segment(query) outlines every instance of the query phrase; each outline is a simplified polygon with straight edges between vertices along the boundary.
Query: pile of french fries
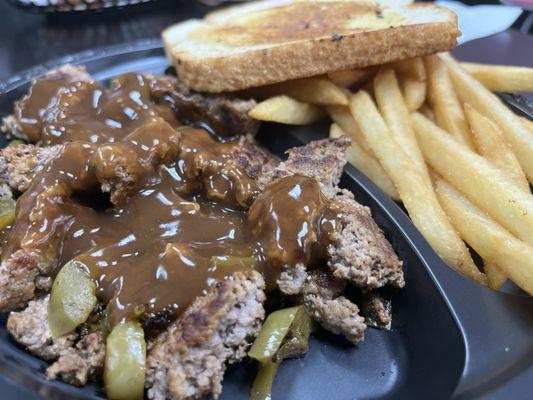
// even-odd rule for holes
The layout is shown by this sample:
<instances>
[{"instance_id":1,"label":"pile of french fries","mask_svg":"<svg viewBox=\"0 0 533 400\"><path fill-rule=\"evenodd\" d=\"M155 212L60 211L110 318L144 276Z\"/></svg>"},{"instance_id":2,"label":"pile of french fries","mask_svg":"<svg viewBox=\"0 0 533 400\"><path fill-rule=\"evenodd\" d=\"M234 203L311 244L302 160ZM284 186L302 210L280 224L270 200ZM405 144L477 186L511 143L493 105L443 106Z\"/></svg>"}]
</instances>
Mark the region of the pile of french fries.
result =
<instances>
[{"instance_id":1,"label":"pile of french fries","mask_svg":"<svg viewBox=\"0 0 533 400\"><path fill-rule=\"evenodd\" d=\"M448 54L439 54L359 70L341 71L318 77L282 83L259 89L255 94L264 99L249 114L256 119L298 125L310 124L328 115L333 122L329 134L331 138L349 134L353 141L347 152L347 160L370 178L393 199L402 202L413 222L438 254L454 269L477 282L498 290L508 278L529 294L533 294L533 198L530 185L533 181L533 122L514 114L490 91L511 92L533 91L533 69L528 68L459 63ZM476 265L466 243L483 259L482 270Z\"/></svg>"}]
</instances>

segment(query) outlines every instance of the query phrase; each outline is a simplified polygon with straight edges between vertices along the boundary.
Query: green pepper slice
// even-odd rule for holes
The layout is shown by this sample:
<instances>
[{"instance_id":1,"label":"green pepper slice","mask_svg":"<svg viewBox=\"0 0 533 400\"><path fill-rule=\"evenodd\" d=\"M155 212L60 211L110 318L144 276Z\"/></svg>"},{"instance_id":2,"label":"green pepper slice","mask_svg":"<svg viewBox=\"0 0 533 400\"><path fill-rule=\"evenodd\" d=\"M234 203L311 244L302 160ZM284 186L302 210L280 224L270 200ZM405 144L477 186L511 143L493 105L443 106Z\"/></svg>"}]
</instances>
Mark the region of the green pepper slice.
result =
<instances>
[{"instance_id":1,"label":"green pepper slice","mask_svg":"<svg viewBox=\"0 0 533 400\"><path fill-rule=\"evenodd\" d=\"M2 197L0 200L0 230L12 224L15 220L16 201L9 197Z\"/></svg>"},{"instance_id":2,"label":"green pepper slice","mask_svg":"<svg viewBox=\"0 0 533 400\"><path fill-rule=\"evenodd\" d=\"M140 323L129 321L116 325L107 337L104 374L105 389L108 399L113 400L134 400L143 398L144 390L146 351L146 346L143 329Z\"/></svg>"},{"instance_id":3,"label":"green pepper slice","mask_svg":"<svg viewBox=\"0 0 533 400\"><path fill-rule=\"evenodd\" d=\"M313 327L312 321L304 306L299 306L286 309L280 310L270 314L255 342L254 347L260 335L264 332L273 334L272 339L273 342L278 342L278 330L266 326L269 319L273 314L278 323L283 319L276 313L285 312L294 316L288 330L280 343L281 345L275 353L262 364L252 386L250 400L270 400L272 385L279 366L284 359L301 355L308 351L308 339ZM264 342L264 338L260 339ZM264 346L259 347L264 349Z\"/></svg>"},{"instance_id":4,"label":"green pepper slice","mask_svg":"<svg viewBox=\"0 0 533 400\"><path fill-rule=\"evenodd\" d=\"M57 338L69 332L87 320L97 301L96 294L96 286L89 274L86 267L83 263L74 260L67 262L59 272L56 277L53 284L48 310L48 321L53 338Z\"/></svg>"},{"instance_id":5,"label":"green pepper slice","mask_svg":"<svg viewBox=\"0 0 533 400\"><path fill-rule=\"evenodd\" d=\"M251 391L250 396L250 400L270 400L271 398L272 385L280 363L277 362L273 363L269 363L262 365L257 374L254 380Z\"/></svg>"},{"instance_id":6,"label":"green pepper slice","mask_svg":"<svg viewBox=\"0 0 533 400\"><path fill-rule=\"evenodd\" d=\"M261 330L255 340L248 354L248 356L257 360L262 363L264 363L271 360L281 346L283 340L287 334L298 312L299 307L292 307L272 312L267 318Z\"/></svg>"}]
</instances>

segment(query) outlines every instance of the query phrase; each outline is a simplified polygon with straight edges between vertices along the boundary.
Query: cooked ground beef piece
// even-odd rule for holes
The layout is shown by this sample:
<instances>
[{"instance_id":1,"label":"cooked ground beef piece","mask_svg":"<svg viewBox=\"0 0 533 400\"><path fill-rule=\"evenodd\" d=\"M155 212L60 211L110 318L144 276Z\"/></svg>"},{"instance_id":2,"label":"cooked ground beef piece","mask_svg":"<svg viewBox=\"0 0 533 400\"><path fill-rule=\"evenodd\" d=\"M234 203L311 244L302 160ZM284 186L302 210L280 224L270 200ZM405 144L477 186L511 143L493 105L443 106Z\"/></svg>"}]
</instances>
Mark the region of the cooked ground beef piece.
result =
<instances>
[{"instance_id":1,"label":"cooked ground beef piece","mask_svg":"<svg viewBox=\"0 0 533 400\"><path fill-rule=\"evenodd\" d=\"M248 112L257 104L254 100L244 100L227 95L198 93L190 90L176 78L171 76L158 77L146 74L152 99L156 106L161 106L160 110L162 118L174 112L172 119L176 119L185 124L190 124L207 127L218 135L227 137L231 136L252 135L256 133L260 123L248 116ZM60 68L49 72L44 76L49 79L62 80L69 82L81 82L80 87L76 89L77 97L73 97L70 93L65 92L65 100L78 102L82 100L84 91L91 96L94 83L83 67L65 65ZM15 104L15 115L5 117L2 122L1 129L8 137L16 137L32 142L37 142L41 141L40 127L37 123L34 127L24 127L20 120L22 105L31 97L31 89L29 94ZM46 109L47 104L41 106ZM59 113L58 117L63 118Z\"/></svg>"},{"instance_id":2,"label":"cooked ground beef piece","mask_svg":"<svg viewBox=\"0 0 533 400\"><path fill-rule=\"evenodd\" d=\"M148 75L152 94L156 103L169 105L174 112L178 120L185 124L206 126L221 136L255 135L259 127L259 121L255 120L248 116L249 111L257 104L254 100L244 100L226 95L201 93L194 92L176 78L171 76L158 76Z\"/></svg>"},{"instance_id":3,"label":"cooked ground beef piece","mask_svg":"<svg viewBox=\"0 0 533 400\"><path fill-rule=\"evenodd\" d=\"M15 111L13 115L3 118L0 130L8 137L13 137L29 141L35 142L39 140L39 132L26 132L22 127L19 121L21 105L31 96L31 90L30 93L20 100L15 103ZM51 79L60 79L72 82L90 82L92 79L83 66L75 66L70 64L66 64L54 70L48 72L45 76Z\"/></svg>"},{"instance_id":4,"label":"cooked ground beef piece","mask_svg":"<svg viewBox=\"0 0 533 400\"><path fill-rule=\"evenodd\" d=\"M14 138L18 139L27 140L28 139L17 120L12 114L3 118L0 127L0 131L5 134L8 139Z\"/></svg>"},{"instance_id":5,"label":"cooked ground beef piece","mask_svg":"<svg viewBox=\"0 0 533 400\"><path fill-rule=\"evenodd\" d=\"M271 180L278 179L290 175L301 175L314 178L322 184L322 188L325 194L330 194L332 190L336 190L338 184L343 171L343 168L346 163L345 152L351 141L347 136L336 139L327 139L314 141L304 146L291 148L287 151L288 159L278 165L270 176Z\"/></svg>"},{"instance_id":6,"label":"cooked ground beef piece","mask_svg":"<svg viewBox=\"0 0 533 400\"><path fill-rule=\"evenodd\" d=\"M303 288L305 281L307 277L307 270L304 264L299 263L294 267L290 266L286 266L282 272L281 272L277 282L276 282L281 292L287 295L296 295L300 294Z\"/></svg>"},{"instance_id":7,"label":"cooked ground beef piece","mask_svg":"<svg viewBox=\"0 0 533 400\"><path fill-rule=\"evenodd\" d=\"M5 148L0 151L0 182L6 183L12 188L20 192L27 190L31 182L39 172L43 170L44 165L61 151L62 146L43 147L39 147L32 145L21 144L16 146L10 146Z\"/></svg>"},{"instance_id":8,"label":"cooked ground beef piece","mask_svg":"<svg viewBox=\"0 0 533 400\"><path fill-rule=\"evenodd\" d=\"M375 289L388 284L400 288L405 284L401 262L380 229L372 218L370 210L354 200L352 193L343 189L335 198L338 206L341 228L333 235L333 243L328 248L328 264L335 276L345 279L364 289Z\"/></svg>"},{"instance_id":9,"label":"cooked ground beef piece","mask_svg":"<svg viewBox=\"0 0 533 400\"><path fill-rule=\"evenodd\" d=\"M102 334L98 332L90 333L80 338L77 332L73 332L53 340L48 323L48 312L49 294L47 296L31 301L23 311L10 313L7 324L7 329L15 340L33 354L50 361L56 360L47 370L47 377L52 380L59 376L68 383L79 386L84 385L89 377L98 378L103 367L105 351L105 345Z\"/></svg>"},{"instance_id":10,"label":"cooked ground beef piece","mask_svg":"<svg viewBox=\"0 0 533 400\"><path fill-rule=\"evenodd\" d=\"M101 332L93 332L84 336L77 342L75 346L67 348L61 352L60 356L47 370L47 378L51 380L60 377L63 381L76 386L82 386L86 384L89 379L98 380L101 376L104 364L105 354L105 344L103 336Z\"/></svg>"},{"instance_id":11,"label":"cooked ground beef piece","mask_svg":"<svg viewBox=\"0 0 533 400\"><path fill-rule=\"evenodd\" d=\"M335 334L340 334L346 337L351 343L356 344L364 339L364 333L366 326L364 322L364 318L359 315L359 308L349 300L341 295L346 285L346 282L332 276L329 271L313 271L308 276L304 284L302 291L304 304L310 314L321 326Z\"/></svg>"},{"instance_id":12,"label":"cooked ground beef piece","mask_svg":"<svg viewBox=\"0 0 533 400\"><path fill-rule=\"evenodd\" d=\"M25 248L15 252L0 263L0 311L9 311L26 306L26 302L34 297L36 289L40 289L45 292L50 289L51 280L56 258L53 252L45 254L39 249ZM63 150L78 144L71 144L48 147L40 147L33 145L22 145L14 147L8 147L0 151L0 183L5 182L19 191L25 191L34 177L42 170L46 162L60 155ZM234 162L243 167L254 179L264 175L278 163L277 159L259 146L249 137L240 138L239 144L234 151ZM133 186L131 182L133 174L129 172L131 168L125 163L120 164L120 157L113 157L116 168L110 168L114 178L103 172L99 172L98 178L102 181L102 191L111 191L111 202L116 202L127 195ZM51 240L49 246L56 247Z\"/></svg>"},{"instance_id":13,"label":"cooked ground beef piece","mask_svg":"<svg viewBox=\"0 0 533 400\"><path fill-rule=\"evenodd\" d=\"M356 202L349 191L339 189L337 185L342 173L342 169L346 162L344 151L351 141L346 136L338 139L326 139L312 142L304 146L291 149L287 152L289 156L287 160L276 167L271 175L272 180L292 174L314 177L321 182L323 191L330 199L341 218L341 229L336 232L333 237L333 242L328 248L328 265L336 276L350 281L360 287L366 289L378 288L388 284L402 288L404 283L402 264L380 229L372 218L369 209Z\"/></svg>"},{"instance_id":14,"label":"cooked ground beef piece","mask_svg":"<svg viewBox=\"0 0 533 400\"><path fill-rule=\"evenodd\" d=\"M38 289L37 283L43 281L37 279L40 273L49 273L50 266L42 262L40 251L29 249L21 249L14 253L0 264L0 312L6 312L24 307L35 295L36 289Z\"/></svg>"},{"instance_id":15,"label":"cooked ground beef piece","mask_svg":"<svg viewBox=\"0 0 533 400\"><path fill-rule=\"evenodd\" d=\"M237 362L245 356L248 345L248 339L255 337L259 330L264 316L263 302L265 299L263 279L259 273L258 272L237 273L212 287L206 296L198 298L185 312L181 317L151 343L148 351L146 385L148 398L156 400L175 399L198 399L211 393L216 399L222 390L221 384L227 363Z\"/></svg>"},{"instance_id":16,"label":"cooked ground beef piece","mask_svg":"<svg viewBox=\"0 0 533 400\"><path fill-rule=\"evenodd\" d=\"M262 147L254 140L252 136L247 135L240 138L239 141L239 145L232 154L233 162L244 169L249 177L256 180L258 183L260 188L263 188L265 183L270 180L270 176L273 170L280 164L280 159Z\"/></svg>"},{"instance_id":17,"label":"cooked ground beef piece","mask_svg":"<svg viewBox=\"0 0 533 400\"><path fill-rule=\"evenodd\" d=\"M63 336L57 339L53 339L50 330L48 322L48 312L49 294L47 296L30 301L25 309L19 312L11 312L7 322L7 329L15 340L34 354L46 360L55 360L66 350L73 346L78 336L75 332Z\"/></svg>"}]
</instances>

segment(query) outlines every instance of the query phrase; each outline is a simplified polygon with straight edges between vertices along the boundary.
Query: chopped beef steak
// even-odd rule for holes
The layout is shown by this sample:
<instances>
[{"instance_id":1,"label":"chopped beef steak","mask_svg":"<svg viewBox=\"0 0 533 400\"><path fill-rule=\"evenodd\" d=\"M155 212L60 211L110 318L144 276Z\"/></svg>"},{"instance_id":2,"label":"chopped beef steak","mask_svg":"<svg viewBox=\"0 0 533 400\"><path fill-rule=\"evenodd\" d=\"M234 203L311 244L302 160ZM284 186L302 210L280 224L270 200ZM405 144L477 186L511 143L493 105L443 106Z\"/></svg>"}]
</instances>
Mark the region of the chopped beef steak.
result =
<instances>
[{"instance_id":1,"label":"chopped beef steak","mask_svg":"<svg viewBox=\"0 0 533 400\"><path fill-rule=\"evenodd\" d=\"M28 300L30 300L35 296L35 292L37 288L37 279L41 270L46 270L48 266L41 261L40 251L29 249L18 250L0 264L0 312L5 312L17 309L25 306Z\"/></svg>"},{"instance_id":2,"label":"chopped beef steak","mask_svg":"<svg viewBox=\"0 0 533 400\"><path fill-rule=\"evenodd\" d=\"M21 107L24 103L31 95L31 90L30 93L20 100L15 103L15 110L14 114L3 118L0 130L8 137L13 137L25 140L34 141L38 141L38 135L32 134L28 135L28 132L25 132L19 121ZM48 72L44 77L51 79L61 79L72 82L90 82L92 79L83 66L75 66L70 64L66 64L56 69Z\"/></svg>"},{"instance_id":3,"label":"chopped beef steak","mask_svg":"<svg viewBox=\"0 0 533 400\"><path fill-rule=\"evenodd\" d=\"M276 282L281 292L287 295L295 295L300 294L302 290L307 277L307 271L305 265L299 262L295 267L289 266L285 267L281 274Z\"/></svg>"},{"instance_id":4,"label":"chopped beef steak","mask_svg":"<svg viewBox=\"0 0 533 400\"><path fill-rule=\"evenodd\" d=\"M255 120L248 115L249 111L257 104L254 100L244 100L226 95L201 93L194 92L176 78L171 76L156 77L148 74L152 95L157 103L165 103L171 107L179 120L183 123L203 126L207 125L212 131L221 136L255 135L259 127L259 121Z\"/></svg>"},{"instance_id":5,"label":"chopped beef steak","mask_svg":"<svg viewBox=\"0 0 533 400\"><path fill-rule=\"evenodd\" d=\"M291 148L287 151L288 159L277 166L274 170L271 176L272 181L290 175L301 175L314 178L320 182L324 191L329 193L329 189L336 188L342 174L343 168L346 163L345 152L351 141L347 136L336 139L326 139L314 141L304 146Z\"/></svg>"},{"instance_id":6,"label":"chopped beef steak","mask_svg":"<svg viewBox=\"0 0 533 400\"><path fill-rule=\"evenodd\" d=\"M30 301L27 307L23 310L19 312L11 312L7 322L7 329L15 340L34 354L46 360L55 360L65 351L73 346L77 337L77 333L70 333L57 339L53 339L48 324L48 310L49 296Z\"/></svg>"},{"instance_id":7,"label":"chopped beef steak","mask_svg":"<svg viewBox=\"0 0 533 400\"><path fill-rule=\"evenodd\" d=\"M212 287L206 296L198 298L185 312L180 318L150 344L147 357L147 366L146 385L148 398L156 400L173 399L198 399L210 393L217 399L222 389L221 384L227 363L232 363L240 360L245 356L248 343L247 339L254 337L259 330L264 316L263 302L265 299L263 278L256 271L246 273L237 273Z\"/></svg>"},{"instance_id":8,"label":"chopped beef steak","mask_svg":"<svg viewBox=\"0 0 533 400\"><path fill-rule=\"evenodd\" d=\"M259 145L250 135L239 138L239 145L235 150L232 155L235 164L243 168L250 178L257 180L261 189L262 189L269 179L272 172L280 163L280 159Z\"/></svg>"},{"instance_id":9,"label":"chopped beef steak","mask_svg":"<svg viewBox=\"0 0 533 400\"><path fill-rule=\"evenodd\" d=\"M363 310L367 320L367 324L376 326L381 329L390 330L392 319L392 313L390 303L390 301L386 300L376 291L373 291L365 293L363 301Z\"/></svg>"},{"instance_id":10,"label":"chopped beef steak","mask_svg":"<svg viewBox=\"0 0 533 400\"><path fill-rule=\"evenodd\" d=\"M351 192L342 189L342 193L334 198L338 205L337 209L341 219L341 229L334 234L333 243L328 248L328 264L335 276L348 280L364 289L373 289L389 284L399 288L403 287L405 283L401 262L377 225L371 216L370 210L355 201Z\"/></svg>"},{"instance_id":11,"label":"chopped beef steak","mask_svg":"<svg viewBox=\"0 0 533 400\"><path fill-rule=\"evenodd\" d=\"M103 336L100 332L94 332L88 334L78 341L74 347L69 347L63 350L58 358L47 370L47 377L52 380L61 377L63 381L76 386L82 386L86 384L89 379L98 379L103 369L105 356L105 344Z\"/></svg>"},{"instance_id":12,"label":"chopped beef steak","mask_svg":"<svg viewBox=\"0 0 533 400\"><path fill-rule=\"evenodd\" d=\"M30 301L27 307L23 311L10 313L7 324L7 328L15 340L34 354L46 360L56 360L47 370L48 379L54 379L59 376L65 381L74 385L84 385L90 377L97 378L103 367L105 351L105 345L101 332L95 332L84 336L76 343L79 335L74 332L65 335L57 339L53 339L48 324L48 312L49 294L45 297Z\"/></svg>"},{"instance_id":13,"label":"chopped beef steak","mask_svg":"<svg viewBox=\"0 0 533 400\"><path fill-rule=\"evenodd\" d=\"M43 168L46 163L57 155L58 155L63 146L39 147L32 145L21 144L16 146L10 146L5 148L0 151L0 182L6 183L12 188L20 192L27 190L32 180Z\"/></svg>"},{"instance_id":14,"label":"chopped beef steak","mask_svg":"<svg viewBox=\"0 0 533 400\"><path fill-rule=\"evenodd\" d=\"M75 81L86 82L92 81L91 77L86 71L85 67L76 65L69 64L65 64L58 68L50 71L46 75L47 78L56 79L63 79L71 81Z\"/></svg>"},{"instance_id":15,"label":"chopped beef steak","mask_svg":"<svg viewBox=\"0 0 533 400\"><path fill-rule=\"evenodd\" d=\"M358 343L364 339L364 333L366 326L364 322L364 318L359 315L359 308L353 303L346 298L340 295L345 287L345 282L334 277L330 273L322 271L313 271L307 278L303 288L303 301L312 318L318 322L321 326L335 334L341 334L354 344Z\"/></svg>"},{"instance_id":16,"label":"chopped beef steak","mask_svg":"<svg viewBox=\"0 0 533 400\"><path fill-rule=\"evenodd\" d=\"M369 209L361 205L354 200L352 193L346 190L341 190L337 187L345 162L344 152L350 141L347 137L336 139L326 139L312 142L304 146L291 149L287 152L289 156L287 160L275 168L270 178L274 180L292 174L303 175L313 177L321 182L323 191L330 199L341 217L341 229L334 234L332 243L328 248L328 264L336 276L350 281L364 289L371 289L381 287L388 284L398 287L404 287L402 264L380 229L372 218Z\"/></svg>"}]
</instances>

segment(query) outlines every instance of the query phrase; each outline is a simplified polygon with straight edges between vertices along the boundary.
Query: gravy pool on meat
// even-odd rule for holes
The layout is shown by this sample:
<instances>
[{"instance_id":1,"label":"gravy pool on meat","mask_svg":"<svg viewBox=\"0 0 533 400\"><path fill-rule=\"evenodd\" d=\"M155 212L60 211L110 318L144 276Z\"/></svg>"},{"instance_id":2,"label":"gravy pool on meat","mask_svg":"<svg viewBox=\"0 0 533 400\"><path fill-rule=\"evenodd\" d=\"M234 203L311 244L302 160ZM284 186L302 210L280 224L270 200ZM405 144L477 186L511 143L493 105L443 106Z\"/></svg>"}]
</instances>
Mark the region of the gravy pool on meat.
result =
<instances>
[{"instance_id":1,"label":"gravy pool on meat","mask_svg":"<svg viewBox=\"0 0 533 400\"><path fill-rule=\"evenodd\" d=\"M20 119L31 138L39 138L44 144L63 143L63 149L34 180L31 186L18 200L15 225L8 233L2 256L6 257L21 248L39 249L43 262L52 263L55 272L71 258L83 262L97 284L99 301L107 306L108 322L113 325L124 319L176 316L211 285L242 267L236 266L215 267L211 261L214 256L254 257L272 286L281 268L299 263L312 264L323 260L330 233L335 229L336 214L314 179L301 176L289 176L271 183L261 192L258 186L233 159L239 142L220 143L205 130L179 126L169 109L152 103L141 75L128 74L119 78L109 94L93 82L71 82L52 80L38 82L20 107ZM111 192L110 197L103 193L102 188Z\"/></svg>"}]
</instances>

